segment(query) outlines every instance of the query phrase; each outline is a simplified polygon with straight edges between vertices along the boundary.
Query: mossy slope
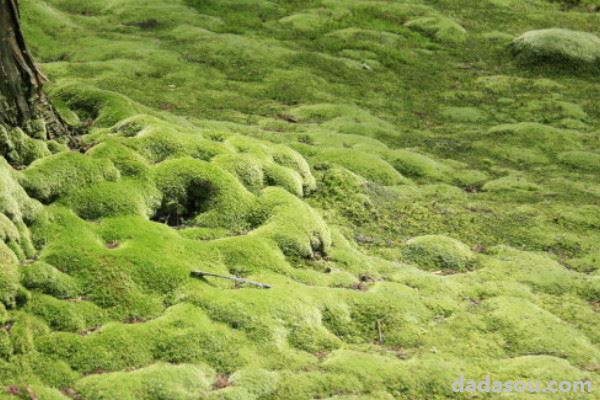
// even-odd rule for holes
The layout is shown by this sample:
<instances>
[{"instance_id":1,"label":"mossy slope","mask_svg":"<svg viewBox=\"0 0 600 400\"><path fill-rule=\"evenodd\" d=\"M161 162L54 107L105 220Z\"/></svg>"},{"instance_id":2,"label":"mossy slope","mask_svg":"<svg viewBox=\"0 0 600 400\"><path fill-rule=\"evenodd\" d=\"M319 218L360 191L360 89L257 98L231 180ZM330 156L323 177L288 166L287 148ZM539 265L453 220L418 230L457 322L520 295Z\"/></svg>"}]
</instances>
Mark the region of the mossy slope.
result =
<instances>
[{"instance_id":1,"label":"mossy slope","mask_svg":"<svg viewBox=\"0 0 600 400\"><path fill-rule=\"evenodd\" d=\"M538 1L392 1L338 0L296 1L192 0L168 2L156 0L23 0L23 20L30 45L52 80L49 91L66 119L88 129L78 151L5 129L7 161L0 162L0 386L0 398L81 399L439 399L456 398L451 385L461 374L470 378L590 380L600 387L600 277L599 273L600 209L598 84L596 78L598 13L561 11L557 3ZM273 289L261 290L212 278L197 280L188 276L195 268L270 283Z\"/></svg>"}]
</instances>

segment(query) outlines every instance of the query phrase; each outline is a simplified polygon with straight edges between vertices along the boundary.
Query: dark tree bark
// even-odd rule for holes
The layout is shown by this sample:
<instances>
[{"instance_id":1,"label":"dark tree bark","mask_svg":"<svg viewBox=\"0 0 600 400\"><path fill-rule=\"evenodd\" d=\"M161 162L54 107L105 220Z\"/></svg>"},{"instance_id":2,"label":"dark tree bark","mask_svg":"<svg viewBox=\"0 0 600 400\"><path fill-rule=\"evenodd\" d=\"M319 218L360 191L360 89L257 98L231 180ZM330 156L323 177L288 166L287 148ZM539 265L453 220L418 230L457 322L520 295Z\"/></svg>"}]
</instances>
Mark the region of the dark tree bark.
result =
<instances>
[{"instance_id":1,"label":"dark tree bark","mask_svg":"<svg viewBox=\"0 0 600 400\"><path fill-rule=\"evenodd\" d=\"M0 0L0 124L11 127L19 127L29 134L35 131L45 130L47 138L52 139L68 134L68 127L56 112L41 89L46 79L35 63L27 48L20 26L17 0Z\"/></svg>"}]
</instances>

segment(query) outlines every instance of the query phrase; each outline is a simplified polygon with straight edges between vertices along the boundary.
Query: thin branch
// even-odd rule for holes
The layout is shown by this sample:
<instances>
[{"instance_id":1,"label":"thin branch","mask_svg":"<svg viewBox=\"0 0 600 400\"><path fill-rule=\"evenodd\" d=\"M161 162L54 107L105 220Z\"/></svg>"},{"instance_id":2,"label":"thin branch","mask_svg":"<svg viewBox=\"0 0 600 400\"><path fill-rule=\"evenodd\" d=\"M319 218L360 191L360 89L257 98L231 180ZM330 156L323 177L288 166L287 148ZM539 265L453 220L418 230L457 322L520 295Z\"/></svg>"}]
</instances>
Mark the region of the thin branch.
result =
<instances>
[{"instance_id":1,"label":"thin branch","mask_svg":"<svg viewBox=\"0 0 600 400\"><path fill-rule=\"evenodd\" d=\"M378 332L379 340L378 339L378 344L383 345L385 342L384 334L383 331L381 321L382 320L378 319L376 320L376 324Z\"/></svg>"},{"instance_id":2,"label":"thin branch","mask_svg":"<svg viewBox=\"0 0 600 400\"><path fill-rule=\"evenodd\" d=\"M189 274L193 277L199 278L210 277L214 277L229 280L236 282L241 283L252 285L264 289L269 289L273 286L267 284L253 281L245 279L240 277L234 276L229 276L212 273L208 272L200 271L193 271Z\"/></svg>"}]
</instances>

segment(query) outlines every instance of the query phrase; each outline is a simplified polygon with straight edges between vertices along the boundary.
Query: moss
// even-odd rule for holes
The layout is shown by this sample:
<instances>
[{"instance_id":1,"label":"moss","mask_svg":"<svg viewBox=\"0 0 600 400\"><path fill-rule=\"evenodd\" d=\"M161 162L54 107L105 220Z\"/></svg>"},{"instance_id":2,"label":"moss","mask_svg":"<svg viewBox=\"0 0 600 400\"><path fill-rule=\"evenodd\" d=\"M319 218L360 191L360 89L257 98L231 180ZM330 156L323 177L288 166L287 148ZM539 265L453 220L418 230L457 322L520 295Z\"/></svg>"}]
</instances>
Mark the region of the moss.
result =
<instances>
[{"instance_id":1,"label":"moss","mask_svg":"<svg viewBox=\"0 0 600 400\"><path fill-rule=\"evenodd\" d=\"M122 176L134 176L141 175L148 170L147 162L141 155L118 141L114 140L107 140L91 148L86 154L92 157L102 159L102 158L111 160Z\"/></svg>"},{"instance_id":2,"label":"moss","mask_svg":"<svg viewBox=\"0 0 600 400\"><path fill-rule=\"evenodd\" d=\"M547 164L560 152L568 150L577 150L581 148L581 135L575 131L555 128L550 126L536 123L519 123L515 124L505 124L494 127L488 131L487 137L494 142L479 141L474 144L476 148L497 158L507 160L517 164Z\"/></svg>"},{"instance_id":3,"label":"moss","mask_svg":"<svg viewBox=\"0 0 600 400\"><path fill-rule=\"evenodd\" d=\"M50 356L57 356L67 361L73 369L83 372L92 372L96 370L116 371L129 367L142 367L157 361L161 361L181 364L186 363L200 364L207 363L219 371L228 373L247 364L252 360L258 361L258 356L242 335L212 321L199 309L188 304L179 304L169 309L161 317L145 323L131 324L109 323L100 330L87 336L68 333L56 333L39 337L35 343L39 351ZM234 356L229 352L231 346L236 346L240 349ZM122 352L126 347L128 352Z\"/></svg>"},{"instance_id":4,"label":"moss","mask_svg":"<svg viewBox=\"0 0 600 400\"><path fill-rule=\"evenodd\" d=\"M1 142L0 152L6 159L14 165L24 166L28 165L37 159L44 157L50 154L47 145L41 140L37 140L26 135L21 129L17 128L9 130L0 126L0 144Z\"/></svg>"},{"instance_id":5,"label":"moss","mask_svg":"<svg viewBox=\"0 0 600 400\"><path fill-rule=\"evenodd\" d=\"M35 337L48 333L49 330L47 326L37 319L28 313L19 312L12 315L10 332L14 355L30 355L35 349Z\"/></svg>"},{"instance_id":6,"label":"moss","mask_svg":"<svg viewBox=\"0 0 600 400\"><path fill-rule=\"evenodd\" d=\"M340 339L324 328L319 326L301 325L292 328L288 339L291 345L311 353L328 352L341 347L342 343Z\"/></svg>"},{"instance_id":7,"label":"moss","mask_svg":"<svg viewBox=\"0 0 600 400\"><path fill-rule=\"evenodd\" d=\"M546 99L542 100L535 100L529 101L522 111L526 111L530 115L538 115L543 114L546 121L556 120L560 120L562 125L573 124L579 120L579 124L588 119L588 114L584 111L580 105L574 103L561 100L551 99Z\"/></svg>"},{"instance_id":8,"label":"moss","mask_svg":"<svg viewBox=\"0 0 600 400\"><path fill-rule=\"evenodd\" d=\"M167 159L188 156L207 161L220 154L227 153L223 144L206 139L196 130L183 129L151 116L141 114L124 121L114 128L122 135L129 136L133 133L133 137L125 143L152 163L160 162ZM130 133L126 128L132 124L138 127Z\"/></svg>"},{"instance_id":9,"label":"moss","mask_svg":"<svg viewBox=\"0 0 600 400\"><path fill-rule=\"evenodd\" d=\"M522 191L537 191L542 190L540 186L534 183L532 183L522 177L518 176L513 176L509 175L509 176L504 177L489 181L484 184L482 188L485 191L491 192Z\"/></svg>"},{"instance_id":10,"label":"moss","mask_svg":"<svg viewBox=\"0 0 600 400\"><path fill-rule=\"evenodd\" d=\"M282 18L277 22L288 28L290 28L304 34L315 33L331 29L331 26L344 17L348 16L348 11L342 8L315 8L306 10L306 12L296 13Z\"/></svg>"},{"instance_id":11,"label":"moss","mask_svg":"<svg viewBox=\"0 0 600 400\"><path fill-rule=\"evenodd\" d=\"M357 222L365 222L374 217L375 213L374 205L367 193L367 183L364 179L344 168L335 166L322 171L318 176L318 182L319 190L315 193L314 198L318 203L320 207L327 209L336 209L343 215Z\"/></svg>"},{"instance_id":12,"label":"moss","mask_svg":"<svg viewBox=\"0 0 600 400\"><path fill-rule=\"evenodd\" d=\"M596 271L600 270L600 263L599 265L600 258L600 254L597 252L593 252L584 256L572 259L569 261L569 265L577 271L590 273Z\"/></svg>"},{"instance_id":13,"label":"moss","mask_svg":"<svg viewBox=\"0 0 600 400\"><path fill-rule=\"evenodd\" d=\"M335 133L371 137L394 136L394 125L383 119L376 116L364 109L354 105L323 103L318 104L303 105L290 110L290 115L299 122L304 123L321 123L320 127L326 129L328 134ZM358 68L364 68L359 65Z\"/></svg>"},{"instance_id":14,"label":"moss","mask_svg":"<svg viewBox=\"0 0 600 400\"><path fill-rule=\"evenodd\" d=\"M486 114L479 109L474 107L447 107L442 110L441 115L445 118L451 121L458 122L469 123L478 122L486 119Z\"/></svg>"},{"instance_id":15,"label":"moss","mask_svg":"<svg viewBox=\"0 0 600 400\"><path fill-rule=\"evenodd\" d=\"M512 51L521 62L532 63L548 63L560 65L562 63L568 63L577 65L594 64L600 59L600 39L593 34L589 33L564 29L553 28L530 31L525 33L514 40L511 46Z\"/></svg>"},{"instance_id":16,"label":"moss","mask_svg":"<svg viewBox=\"0 0 600 400\"><path fill-rule=\"evenodd\" d=\"M279 373L258 368L246 368L235 372L230 378L230 380L234 385L238 385L246 388L248 392L255 394L257 396L263 396L271 392L275 389L280 378Z\"/></svg>"},{"instance_id":17,"label":"moss","mask_svg":"<svg viewBox=\"0 0 600 400\"><path fill-rule=\"evenodd\" d=\"M406 242L406 245L403 251L403 256L408 260L427 270L437 269L455 271L464 271L473 268L475 259L473 254L467 246L459 241L442 235L427 235L414 238Z\"/></svg>"},{"instance_id":18,"label":"moss","mask_svg":"<svg viewBox=\"0 0 600 400\"><path fill-rule=\"evenodd\" d=\"M166 161L156 166L154 174L157 187L162 193L162 202L157 214L157 219L164 218L171 223L177 224L184 221L189 221L196 225L201 225L211 227L223 227L238 228L244 226L244 221L252 201L252 196L240 183L234 176L204 161L188 159Z\"/></svg>"},{"instance_id":19,"label":"moss","mask_svg":"<svg viewBox=\"0 0 600 400\"><path fill-rule=\"evenodd\" d=\"M486 320L490 327L499 333L505 341L506 347L510 355L545 354L567 358L574 363L579 364L587 362L596 362L600 354L589 342L587 338L566 325L555 316L545 311L525 300L517 298L499 297L486 301L484 305ZM543 338L534 334L543 326L550 326L554 327Z\"/></svg>"},{"instance_id":20,"label":"moss","mask_svg":"<svg viewBox=\"0 0 600 400\"><path fill-rule=\"evenodd\" d=\"M79 282L69 275L62 272L47 263L40 261L21 269L22 276L21 281L24 286L29 289L34 289L46 294L54 296L58 298L75 298L79 296L82 291Z\"/></svg>"},{"instance_id":21,"label":"moss","mask_svg":"<svg viewBox=\"0 0 600 400\"><path fill-rule=\"evenodd\" d=\"M74 191L65 197L60 203L70 207L76 214L85 219L98 219L103 217L107 217L125 215L137 215L146 217L150 217L158 207L160 203L160 194L152 183L143 181L127 179L122 179L117 182L102 182Z\"/></svg>"},{"instance_id":22,"label":"moss","mask_svg":"<svg viewBox=\"0 0 600 400\"><path fill-rule=\"evenodd\" d=\"M48 141L48 154L21 172L0 159L0 240L29 293L19 286L11 292L17 308L0 307L3 356L0 360L0 386L29 385L40 398L61 396L53 388L73 388L83 398L337 399L341 400L451 398L451 383L459 376L541 377L596 378L598 332L594 308L600 292L596 259L599 185L593 172L597 141L596 83L581 62L562 63L524 72L505 59L509 34L552 24L594 31L592 14L543 6L543 2L489 1L482 7L465 7L463 2L326 1L194 0L167 3L159 0L88 1L22 1L22 21L31 49L50 79L49 90L65 116L87 132L79 138L84 154L74 156L69 169L83 172L53 181L54 167L33 186L59 188L43 207L21 189L35 165L68 153L65 145ZM445 236L447 246L426 255L435 266L408 265L407 238L442 234L473 245L473 253ZM214 278L189 279L191 269L241 276L273 285L269 291ZM438 266L441 252L456 265L467 264L462 270ZM111 176L88 170L86 159Z\"/></svg>"},{"instance_id":23,"label":"moss","mask_svg":"<svg viewBox=\"0 0 600 400\"><path fill-rule=\"evenodd\" d=\"M404 177L389 164L385 161L375 155L360 151L345 149L323 149L313 158L313 162L326 162L333 163L346 168L356 174L376 183L383 185L393 185L406 184L411 181Z\"/></svg>"},{"instance_id":24,"label":"moss","mask_svg":"<svg viewBox=\"0 0 600 400\"><path fill-rule=\"evenodd\" d=\"M23 187L33 197L47 203L52 201L80 187L108 180L116 180L119 176L119 172L110 161L103 159L94 160L79 153L71 152L49 156L32 164L23 174Z\"/></svg>"},{"instance_id":25,"label":"moss","mask_svg":"<svg viewBox=\"0 0 600 400\"><path fill-rule=\"evenodd\" d=\"M303 196L303 186L302 177L295 171L277 164L266 165L264 169L266 183L270 186L278 186L297 196Z\"/></svg>"},{"instance_id":26,"label":"moss","mask_svg":"<svg viewBox=\"0 0 600 400\"><path fill-rule=\"evenodd\" d=\"M16 263L16 257L12 255L13 261L7 260L0 260L0 303L2 303L8 307L15 307L17 302L17 298L19 291L19 272ZM11 253L1 241L0 244L0 257L3 257L5 253L11 254Z\"/></svg>"},{"instance_id":27,"label":"moss","mask_svg":"<svg viewBox=\"0 0 600 400\"><path fill-rule=\"evenodd\" d=\"M559 161L564 164L577 170L581 170L585 171L594 172L600 171L600 154L595 153L586 151L571 151L569 152L563 152L558 155Z\"/></svg>"},{"instance_id":28,"label":"moss","mask_svg":"<svg viewBox=\"0 0 600 400\"><path fill-rule=\"evenodd\" d=\"M267 97L284 104L289 105L294 105L313 101L318 95L320 86L326 85L326 81L309 73L302 69L298 70L288 70L275 72L265 79L266 83L265 93Z\"/></svg>"},{"instance_id":29,"label":"moss","mask_svg":"<svg viewBox=\"0 0 600 400\"><path fill-rule=\"evenodd\" d=\"M466 30L456 22L447 18L439 16L425 16L414 19L412 19L405 23L405 26L420 32L437 40L442 42L453 43L459 43L465 40L466 34Z\"/></svg>"},{"instance_id":30,"label":"moss","mask_svg":"<svg viewBox=\"0 0 600 400\"><path fill-rule=\"evenodd\" d=\"M70 399L58 390L53 388L37 384L33 385L11 385L12 390L10 392L7 390L5 395L0 395L0 399L5 400L9 400L17 398L25 399L33 397L46 400L66 400Z\"/></svg>"},{"instance_id":31,"label":"moss","mask_svg":"<svg viewBox=\"0 0 600 400\"><path fill-rule=\"evenodd\" d=\"M104 127L112 125L136 113L136 105L127 97L117 93L97 88L77 82L64 82L63 84L53 87L53 95L58 97L65 105L76 112L80 120L84 121L93 122L95 125Z\"/></svg>"},{"instance_id":32,"label":"moss","mask_svg":"<svg viewBox=\"0 0 600 400\"><path fill-rule=\"evenodd\" d=\"M373 353L366 353L347 350L336 352L324 362L324 369L331 373L335 372L344 376L353 378L351 382L354 383L354 379L359 380L364 388L363 393L378 392L380 388L384 387L388 393L397 394L404 393L409 396L417 396L434 393L440 396L451 396L451 385L457 366L450 366L449 363L437 364L426 361L409 362L404 364L396 358L389 355ZM422 381L422 386L414 384L415 380ZM365 371L376 371L375 374L365 373Z\"/></svg>"},{"instance_id":33,"label":"moss","mask_svg":"<svg viewBox=\"0 0 600 400\"><path fill-rule=\"evenodd\" d=\"M32 299L28 304L27 311L35 315L48 324L53 329L58 331L83 332L88 328L94 328L102 323L106 318L105 313L96 305L88 301L80 301L77 299L72 299L73 301L58 300L53 297L44 295L34 295Z\"/></svg>"},{"instance_id":34,"label":"moss","mask_svg":"<svg viewBox=\"0 0 600 400\"><path fill-rule=\"evenodd\" d=\"M30 199L18 182L18 176L4 159L0 159L0 211L5 214L11 216L10 220L17 224L24 222L30 223L34 221L36 217L40 212L41 207L39 203Z\"/></svg>"},{"instance_id":35,"label":"moss","mask_svg":"<svg viewBox=\"0 0 600 400\"><path fill-rule=\"evenodd\" d=\"M299 174L302 179L303 194L309 194L316 189L316 182L314 177L307 162L300 154L286 146L276 146L273 150L272 156L275 163L291 169Z\"/></svg>"},{"instance_id":36,"label":"moss","mask_svg":"<svg viewBox=\"0 0 600 400\"><path fill-rule=\"evenodd\" d=\"M262 189L265 183L265 174L261 162L254 156L247 154L229 154L215 157L212 162L228 171L236 176L245 187L251 192L256 193Z\"/></svg>"},{"instance_id":37,"label":"moss","mask_svg":"<svg viewBox=\"0 0 600 400\"><path fill-rule=\"evenodd\" d=\"M253 232L261 236L265 235L276 242L284 254L293 257L312 258L318 255L326 255L331 247L331 237L328 227L317 212L301 201L278 188L270 188L265 190L259 200L257 213L264 214L260 217L265 222Z\"/></svg>"},{"instance_id":38,"label":"moss","mask_svg":"<svg viewBox=\"0 0 600 400\"><path fill-rule=\"evenodd\" d=\"M200 396L206 396L209 389L210 372L202 368L192 365L172 365L159 363L142 369L130 372L117 372L109 374L87 377L78 382L75 389L89 400L105 400L117 398L125 400L152 400L157 399L190 400L196 399Z\"/></svg>"},{"instance_id":39,"label":"moss","mask_svg":"<svg viewBox=\"0 0 600 400\"><path fill-rule=\"evenodd\" d=\"M435 179L445 179L453 172L451 168L427 156L408 150L395 150L392 154L391 164L402 174L409 177Z\"/></svg>"},{"instance_id":40,"label":"moss","mask_svg":"<svg viewBox=\"0 0 600 400\"><path fill-rule=\"evenodd\" d=\"M269 238L261 237L255 234L250 234L244 237L233 237L220 240L213 244L219 251L223 258L224 264L237 274L244 276L248 274L259 273L262 271L284 271L289 268L284 255L280 249L273 245L273 243Z\"/></svg>"}]
</instances>

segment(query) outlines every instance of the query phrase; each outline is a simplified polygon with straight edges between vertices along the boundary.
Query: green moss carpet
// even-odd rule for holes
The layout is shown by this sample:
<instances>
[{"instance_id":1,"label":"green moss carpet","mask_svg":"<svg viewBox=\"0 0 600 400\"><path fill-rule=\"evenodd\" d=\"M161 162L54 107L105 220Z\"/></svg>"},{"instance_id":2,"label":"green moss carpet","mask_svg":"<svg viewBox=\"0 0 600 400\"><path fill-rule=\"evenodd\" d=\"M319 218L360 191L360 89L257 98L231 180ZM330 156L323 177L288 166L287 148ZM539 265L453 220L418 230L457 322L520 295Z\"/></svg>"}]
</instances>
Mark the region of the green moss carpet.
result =
<instances>
[{"instance_id":1,"label":"green moss carpet","mask_svg":"<svg viewBox=\"0 0 600 400\"><path fill-rule=\"evenodd\" d=\"M524 395L533 399L595 399L600 391L600 12L600 3L532 0L22 0L21 15L30 49L51 81L46 90L65 119L86 131L79 149L71 150L63 143L0 127L6 157L0 161L0 399L83 400L354 400L519 399L523 397L452 392L452 383L461 375L472 379L591 380L597 393L560 395L545 393ZM274 286L268 291L209 277L203 280L189 277L192 270L239 276Z\"/></svg>"}]
</instances>

